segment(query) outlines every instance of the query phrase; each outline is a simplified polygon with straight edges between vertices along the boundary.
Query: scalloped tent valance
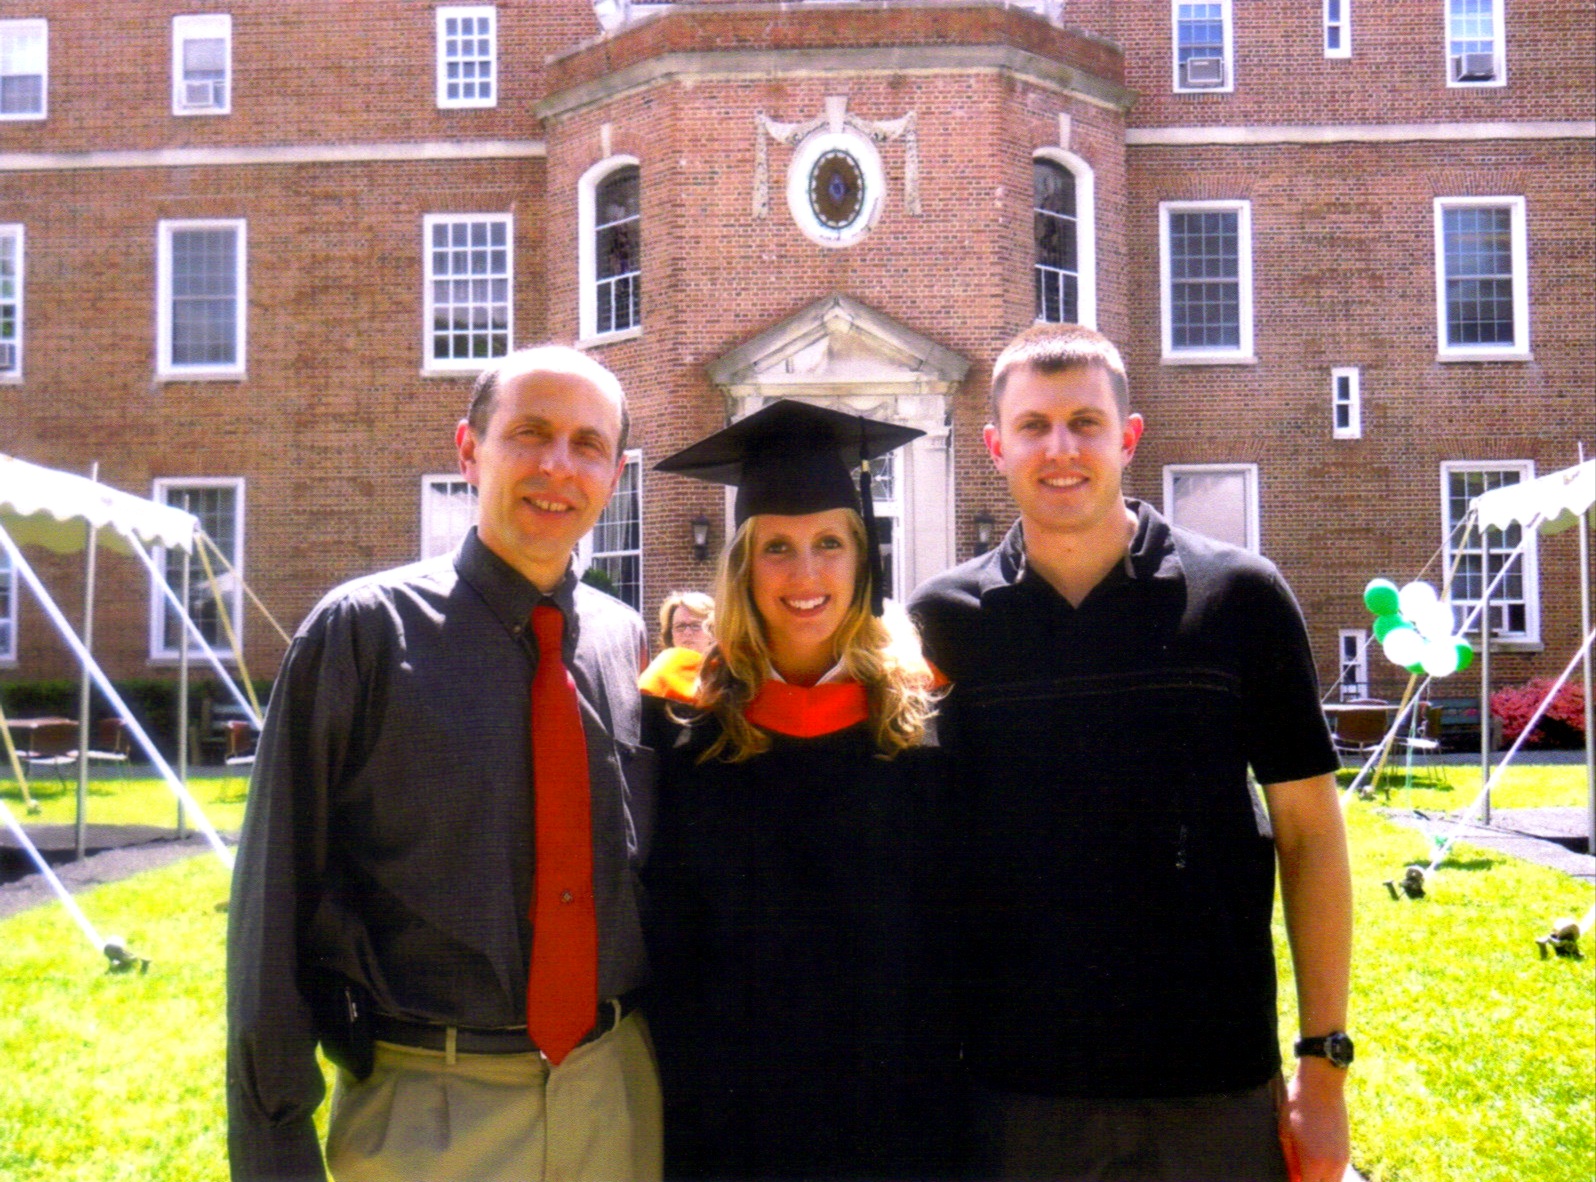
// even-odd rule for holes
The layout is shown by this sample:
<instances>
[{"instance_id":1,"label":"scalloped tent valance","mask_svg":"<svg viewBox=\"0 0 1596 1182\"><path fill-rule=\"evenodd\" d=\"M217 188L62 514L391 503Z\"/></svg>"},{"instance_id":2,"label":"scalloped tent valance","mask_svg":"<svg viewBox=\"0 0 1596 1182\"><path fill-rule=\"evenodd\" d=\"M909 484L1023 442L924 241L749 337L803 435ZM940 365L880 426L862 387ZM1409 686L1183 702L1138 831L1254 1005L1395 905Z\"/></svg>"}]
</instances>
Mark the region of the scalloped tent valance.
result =
<instances>
[{"instance_id":1,"label":"scalloped tent valance","mask_svg":"<svg viewBox=\"0 0 1596 1182\"><path fill-rule=\"evenodd\" d=\"M0 523L18 544L38 543L57 553L70 553L84 548L88 536L83 522L99 531L99 544L123 554L133 553L128 539L136 538L144 544L192 550L199 523L190 513L141 498L70 473L43 467L0 453Z\"/></svg>"}]
</instances>

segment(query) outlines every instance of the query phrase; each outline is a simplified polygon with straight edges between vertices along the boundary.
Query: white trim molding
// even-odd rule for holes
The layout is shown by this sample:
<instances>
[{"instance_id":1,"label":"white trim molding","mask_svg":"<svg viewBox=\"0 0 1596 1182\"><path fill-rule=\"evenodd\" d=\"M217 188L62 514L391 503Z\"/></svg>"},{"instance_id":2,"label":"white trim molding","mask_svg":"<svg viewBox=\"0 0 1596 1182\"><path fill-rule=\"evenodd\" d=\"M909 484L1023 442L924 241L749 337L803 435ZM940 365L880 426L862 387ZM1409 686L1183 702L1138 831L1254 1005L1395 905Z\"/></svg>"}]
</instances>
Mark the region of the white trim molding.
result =
<instances>
[{"instance_id":1,"label":"white trim molding","mask_svg":"<svg viewBox=\"0 0 1596 1182\"><path fill-rule=\"evenodd\" d=\"M1126 129L1127 147L1244 146L1280 144L1303 144L1423 142L1582 140L1596 139L1596 120L1581 121L1453 122L1418 124L1359 124L1147 127Z\"/></svg>"},{"instance_id":2,"label":"white trim molding","mask_svg":"<svg viewBox=\"0 0 1596 1182\"><path fill-rule=\"evenodd\" d=\"M82 152L0 152L0 172L43 172L76 170L300 165L309 164L366 163L516 159L543 159L547 154L545 140L495 141L434 141L354 144L305 144L226 147L107 150Z\"/></svg>"},{"instance_id":3,"label":"white trim molding","mask_svg":"<svg viewBox=\"0 0 1596 1182\"><path fill-rule=\"evenodd\" d=\"M1362 438L1361 389L1361 368L1356 366L1334 367L1330 370L1332 401L1332 438L1339 440L1354 440ZM1340 421L1342 408L1346 409L1345 424Z\"/></svg>"}]
</instances>

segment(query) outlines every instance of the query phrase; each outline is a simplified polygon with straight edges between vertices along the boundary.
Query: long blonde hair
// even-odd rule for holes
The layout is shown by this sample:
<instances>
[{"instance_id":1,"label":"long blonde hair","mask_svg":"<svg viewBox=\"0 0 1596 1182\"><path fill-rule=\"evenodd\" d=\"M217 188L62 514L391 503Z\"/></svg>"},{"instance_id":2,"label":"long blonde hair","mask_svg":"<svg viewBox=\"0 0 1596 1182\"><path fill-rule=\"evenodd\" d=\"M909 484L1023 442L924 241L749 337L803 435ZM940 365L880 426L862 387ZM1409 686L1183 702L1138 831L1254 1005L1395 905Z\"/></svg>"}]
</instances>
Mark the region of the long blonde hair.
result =
<instances>
[{"instance_id":1,"label":"long blonde hair","mask_svg":"<svg viewBox=\"0 0 1596 1182\"><path fill-rule=\"evenodd\" d=\"M883 759L922 743L933 708L930 673L919 653L918 639L906 615L902 615L900 629L892 629L870 613L870 586L864 525L858 514L849 509L845 517L859 557L852 600L833 638L833 655L850 678L865 686L874 739ZM721 734L701 758L741 762L769 749L770 737L747 721L744 711L773 673L765 625L754 604L752 587L753 529L751 517L739 527L719 562L716 580L716 641L700 672L698 700L721 723ZM893 634L908 628L907 637Z\"/></svg>"}]
</instances>

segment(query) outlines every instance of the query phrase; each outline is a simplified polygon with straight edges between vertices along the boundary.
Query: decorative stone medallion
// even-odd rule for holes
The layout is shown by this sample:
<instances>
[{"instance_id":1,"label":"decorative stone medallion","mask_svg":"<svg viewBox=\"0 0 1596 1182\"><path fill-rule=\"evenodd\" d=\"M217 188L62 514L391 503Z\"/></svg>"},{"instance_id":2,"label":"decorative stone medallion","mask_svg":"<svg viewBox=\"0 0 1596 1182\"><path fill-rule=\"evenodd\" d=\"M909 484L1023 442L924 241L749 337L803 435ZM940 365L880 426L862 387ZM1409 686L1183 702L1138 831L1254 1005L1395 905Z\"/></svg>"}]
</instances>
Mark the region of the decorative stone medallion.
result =
<instances>
[{"instance_id":1,"label":"decorative stone medallion","mask_svg":"<svg viewBox=\"0 0 1596 1182\"><path fill-rule=\"evenodd\" d=\"M816 130L798 145L789 166L787 187L788 203L794 220L807 237L823 246L841 248L855 243L867 233L881 212L885 188L884 170L878 150L869 139L848 127L838 131Z\"/></svg>"}]
</instances>

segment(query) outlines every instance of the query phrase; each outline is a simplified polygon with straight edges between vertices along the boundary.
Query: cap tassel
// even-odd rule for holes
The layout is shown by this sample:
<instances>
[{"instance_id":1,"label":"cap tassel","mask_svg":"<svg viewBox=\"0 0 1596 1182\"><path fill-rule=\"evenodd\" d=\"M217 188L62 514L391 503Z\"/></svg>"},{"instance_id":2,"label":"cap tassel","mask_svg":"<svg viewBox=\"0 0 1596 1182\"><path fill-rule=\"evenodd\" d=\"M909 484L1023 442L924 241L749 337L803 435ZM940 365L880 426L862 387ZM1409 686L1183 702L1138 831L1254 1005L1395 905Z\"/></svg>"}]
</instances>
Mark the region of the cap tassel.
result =
<instances>
[{"instance_id":1,"label":"cap tassel","mask_svg":"<svg viewBox=\"0 0 1596 1182\"><path fill-rule=\"evenodd\" d=\"M873 506L870 462L866 452L865 438L861 433L861 458L859 486L862 515L865 527L868 571L871 582L870 602L872 614L879 619L884 614L884 570L880 549L879 532Z\"/></svg>"}]
</instances>

